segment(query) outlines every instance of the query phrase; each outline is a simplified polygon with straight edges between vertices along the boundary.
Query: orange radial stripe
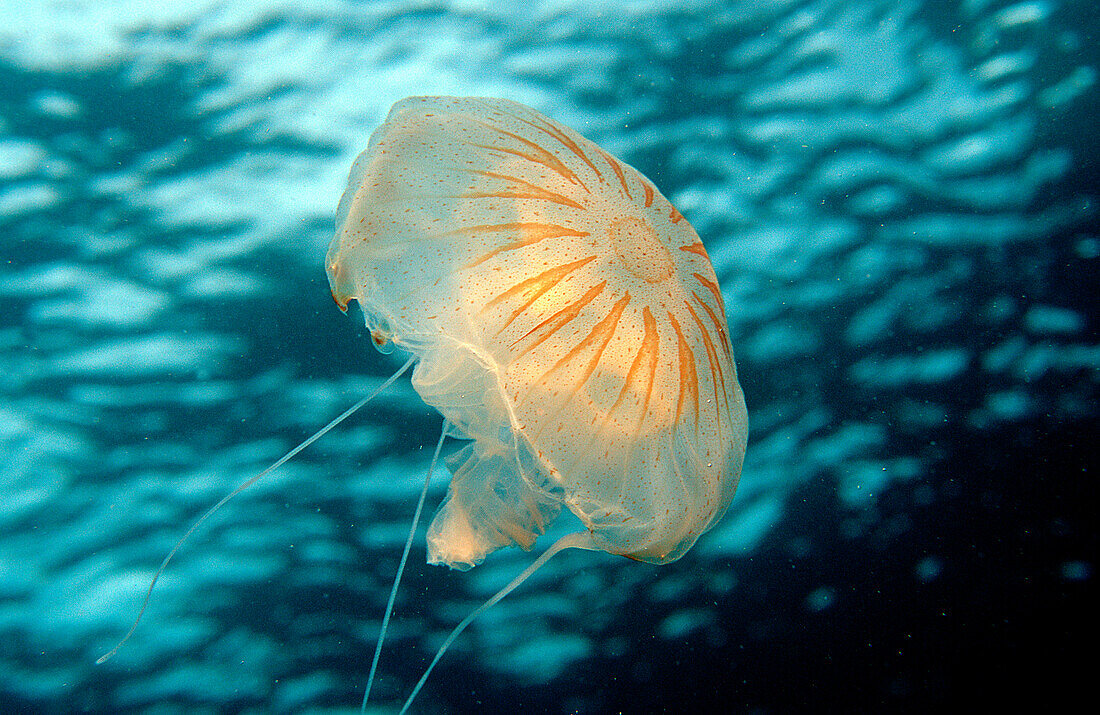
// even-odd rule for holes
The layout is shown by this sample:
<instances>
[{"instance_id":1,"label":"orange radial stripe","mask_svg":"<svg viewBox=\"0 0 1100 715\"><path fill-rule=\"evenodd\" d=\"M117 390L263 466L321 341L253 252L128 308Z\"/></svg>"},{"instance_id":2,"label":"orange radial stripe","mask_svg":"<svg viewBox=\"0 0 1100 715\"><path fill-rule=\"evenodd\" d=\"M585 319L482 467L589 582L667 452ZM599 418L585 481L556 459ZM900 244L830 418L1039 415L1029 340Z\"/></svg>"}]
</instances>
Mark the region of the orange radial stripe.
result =
<instances>
[{"instance_id":1,"label":"orange radial stripe","mask_svg":"<svg viewBox=\"0 0 1100 715\"><path fill-rule=\"evenodd\" d=\"M556 238L565 236L576 237L585 237L591 235L587 232L579 231L552 224L546 224L531 222L515 222L503 224L471 226L446 232L444 236L466 235L471 236L481 233L504 232L519 232L523 234L523 238L512 241L488 252L464 267L468 269L478 265L501 253L526 247L548 238Z\"/></svg>"},{"instance_id":2,"label":"orange radial stripe","mask_svg":"<svg viewBox=\"0 0 1100 715\"><path fill-rule=\"evenodd\" d=\"M472 199L487 198L528 199L544 200L582 210L585 210L582 206L564 197L547 192L500 191L498 192L473 192L462 194L457 198L468 198Z\"/></svg>"},{"instance_id":3,"label":"orange radial stripe","mask_svg":"<svg viewBox=\"0 0 1100 715\"><path fill-rule=\"evenodd\" d=\"M722 412L719 408L720 402L725 402L728 413L728 401L726 397L726 390L724 374L710 335L706 327L692 307L685 300L685 305L699 328L713 376L711 381L715 400L715 409L720 428L722 422L721 417ZM721 386L721 394L719 394L719 382Z\"/></svg>"},{"instance_id":4,"label":"orange radial stripe","mask_svg":"<svg viewBox=\"0 0 1100 715\"><path fill-rule=\"evenodd\" d=\"M594 345L599 345L585 368L582 375L565 397L547 416L538 430L532 437L536 443L543 430L558 421L558 417L582 388L598 366L603 354L614 335L619 320L631 298L628 292L616 304L608 315L590 331L589 335L536 381L531 386L542 385L555 372ZM525 398L530 395L530 390Z\"/></svg>"},{"instance_id":5,"label":"orange radial stripe","mask_svg":"<svg viewBox=\"0 0 1100 715\"><path fill-rule=\"evenodd\" d=\"M670 212L670 219L673 224L675 224L684 219L682 215L673 205Z\"/></svg>"},{"instance_id":6,"label":"orange radial stripe","mask_svg":"<svg viewBox=\"0 0 1100 715\"><path fill-rule=\"evenodd\" d=\"M647 179L642 181L645 196L644 201L644 207L650 207L654 199L654 191Z\"/></svg>"},{"instance_id":7,"label":"orange radial stripe","mask_svg":"<svg viewBox=\"0 0 1100 715\"><path fill-rule=\"evenodd\" d=\"M618 410L628 393L635 389L638 381L639 372L644 369L646 374L646 380L645 397L639 414L637 427L640 428L645 418L652 395L652 391L659 354L659 339L656 323L648 307L643 308L644 337L636 355L627 373L624 384L615 402L608 412L607 418L610 419L611 415Z\"/></svg>"},{"instance_id":8,"label":"orange radial stripe","mask_svg":"<svg viewBox=\"0 0 1100 715\"><path fill-rule=\"evenodd\" d=\"M596 298L604 289L607 282L603 281L589 290L579 299L561 309L548 318L537 325L521 337L512 343L510 347L514 347L543 328L548 328L546 332L522 351L520 355L530 352L562 327L574 319L586 305Z\"/></svg>"},{"instance_id":9,"label":"orange radial stripe","mask_svg":"<svg viewBox=\"0 0 1100 715\"><path fill-rule=\"evenodd\" d=\"M693 273L693 275L702 285L708 289L714 298L715 303L723 314L725 313L724 303L720 289L717 283L698 273Z\"/></svg>"},{"instance_id":10,"label":"orange radial stripe","mask_svg":"<svg viewBox=\"0 0 1100 715\"><path fill-rule=\"evenodd\" d=\"M554 138L577 156L604 182L604 179L602 175L589 158L576 143L552 124L542 123L544 122L536 123L524 117L516 117L516 118L533 127L540 130Z\"/></svg>"},{"instance_id":11,"label":"orange radial stripe","mask_svg":"<svg viewBox=\"0 0 1100 715\"><path fill-rule=\"evenodd\" d=\"M688 246L683 246L679 247L679 250L697 255L705 258L709 258L704 246L701 242L697 242Z\"/></svg>"},{"instance_id":12,"label":"orange radial stripe","mask_svg":"<svg viewBox=\"0 0 1100 715\"><path fill-rule=\"evenodd\" d=\"M693 290L692 294L699 304L706 312L714 325L721 339L725 354L729 359L731 351L730 342L726 332L725 324L719 318L710 306L699 297Z\"/></svg>"},{"instance_id":13,"label":"orange radial stripe","mask_svg":"<svg viewBox=\"0 0 1100 715\"><path fill-rule=\"evenodd\" d=\"M480 148L507 153L524 158L547 167L572 182L580 184L585 190L589 191L582 181L554 154L539 144L517 134L505 130L485 122L478 121L477 123L500 134L511 138L530 148L534 155L527 154L516 149L487 145L473 144Z\"/></svg>"},{"instance_id":14,"label":"orange radial stripe","mask_svg":"<svg viewBox=\"0 0 1100 715\"><path fill-rule=\"evenodd\" d=\"M681 417L686 393L691 397L695 416L698 417L699 409L698 377L697 373L694 353L684 337L680 324L670 311L669 318L677 337L679 357L680 381L680 391L677 402L676 417L678 421Z\"/></svg>"},{"instance_id":15,"label":"orange radial stripe","mask_svg":"<svg viewBox=\"0 0 1100 715\"><path fill-rule=\"evenodd\" d=\"M482 314L501 302L524 294L531 293L529 299L512 313L510 317L496 333L498 335L539 298L555 286L568 275L577 269L596 259L594 255L571 263L555 267L529 279L523 281L488 301L480 312Z\"/></svg>"},{"instance_id":16,"label":"orange radial stripe","mask_svg":"<svg viewBox=\"0 0 1100 715\"><path fill-rule=\"evenodd\" d=\"M618 161L612 156L601 149L601 154L611 167L617 176L627 197L633 200L623 171Z\"/></svg>"},{"instance_id":17,"label":"orange radial stripe","mask_svg":"<svg viewBox=\"0 0 1100 715\"><path fill-rule=\"evenodd\" d=\"M594 346L598 346L585 367L581 377L574 386L570 394L570 398L585 384L598 365L605 350L613 337L622 314L631 299L631 295L627 292L613 307L609 314L596 325L585 338L552 366L535 384L540 384L544 382L554 373Z\"/></svg>"},{"instance_id":18,"label":"orange radial stripe","mask_svg":"<svg viewBox=\"0 0 1100 715\"><path fill-rule=\"evenodd\" d=\"M499 191L472 191L461 195L462 198L488 198L497 197L502 198L535 199L546 200L579 209L584 211L584 206L564 196L547 190L521 179L494 172L480 170L464 169L464 171L490 178L494 178L514 183L524 188Z\"/></svg>"}]
</instances>

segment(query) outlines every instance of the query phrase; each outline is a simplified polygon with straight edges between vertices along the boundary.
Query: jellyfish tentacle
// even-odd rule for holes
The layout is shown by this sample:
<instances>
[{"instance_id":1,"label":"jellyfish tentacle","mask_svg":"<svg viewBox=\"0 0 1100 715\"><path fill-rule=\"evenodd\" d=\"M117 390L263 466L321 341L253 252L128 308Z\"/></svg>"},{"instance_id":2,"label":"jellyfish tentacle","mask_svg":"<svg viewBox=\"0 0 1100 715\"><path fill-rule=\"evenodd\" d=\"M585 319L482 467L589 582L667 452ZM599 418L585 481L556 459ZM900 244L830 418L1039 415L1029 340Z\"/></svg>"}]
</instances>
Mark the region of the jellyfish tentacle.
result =
<instances>
[{"instance_id":1,"label":"jellyfish tentacle","mask_svg":"<svg viewBox=\"0 0 1100 715\"><path fill-rule=\"evenodd\" d=\"M164 558L151 580L138 613L130 628L119 642L109 651L95 660L98 666L113 657L135 632L148 606L156 584L171 560L192 534L208 519L229 501L308 447L373 399L409 369L415 361L414 357L409 360L374 391L349 408L264 470L240 484L197 519Z\"/></svg>"},{"instance_id":2,"label":"jellyfish tentacle","mask_svg":"<svg viewBox=\"0 0 1100 715\"><path fill-rule=\"evenodd\" d=\"M419 521L431 479L440 454L443 443L448 433L449 422L444 418L439 438L419 496L403 551L390 593L375 649L369 674L360 709L360 713L364 713L372 687L399 586Z\"/></svg>"}]
</instances>

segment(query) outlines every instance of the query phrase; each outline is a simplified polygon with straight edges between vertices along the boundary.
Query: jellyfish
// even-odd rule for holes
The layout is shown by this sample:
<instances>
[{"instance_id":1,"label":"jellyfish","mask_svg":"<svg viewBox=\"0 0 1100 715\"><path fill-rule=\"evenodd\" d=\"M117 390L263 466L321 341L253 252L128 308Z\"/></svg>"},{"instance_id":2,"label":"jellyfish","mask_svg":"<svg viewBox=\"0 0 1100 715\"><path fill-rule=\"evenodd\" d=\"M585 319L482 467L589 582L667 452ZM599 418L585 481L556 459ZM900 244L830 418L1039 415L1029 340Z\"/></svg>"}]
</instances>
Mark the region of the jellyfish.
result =
<instances>
[{"instance_id":1,"label":"jellyfish","mask_svg":"<svg viewBox=\"0 0 1100 715\"><path fill-rule=\"evenodd\" d=\"M647 178L576 132L519 103L491 98L415 97L397 102L354 164L337 212L337 231L325 261L333 297L342 310L357 300L374 343L382 349L399 348L413 355L412 385L424 402L441 412L451 433L471 441L448 461L453 478L427 534L428 561L465 571L506 545L529 549L565 506L585 528L561 538L521 575L454 630L405 704L407 708L441 655L465 625L563 548L594 549L658 565L678 560L726 512L738 484L747 440L747 413L736 370L721 292L706 250L692 226Z\"/></svg>"}]
</instances>

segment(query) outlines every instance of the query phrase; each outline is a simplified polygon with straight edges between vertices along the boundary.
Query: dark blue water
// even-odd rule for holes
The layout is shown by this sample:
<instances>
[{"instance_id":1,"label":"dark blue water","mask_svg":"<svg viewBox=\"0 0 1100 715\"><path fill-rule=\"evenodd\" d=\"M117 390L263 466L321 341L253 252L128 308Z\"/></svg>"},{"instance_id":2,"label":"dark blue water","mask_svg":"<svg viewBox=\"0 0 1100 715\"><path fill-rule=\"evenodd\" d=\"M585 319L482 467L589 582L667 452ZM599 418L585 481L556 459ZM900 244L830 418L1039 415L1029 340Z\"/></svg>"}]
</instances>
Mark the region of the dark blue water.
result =
<instances>
[{"instance_id":1,"label":"dark blue water","mask_svg":"<svg viewBox=\"0 0 1100 715\"><path fill-rule=\"evenodd\" d=\"M404 383L226 508L199 530L162 578L141 628L111 662L92 665L126 631L159 560L202 511L383 380L402 361L374 353L357 316L343 317L330 299L322 262L348 166L395 99L422 94L503 96L529 104L580 131L646 173L698 228L721 280L751 422L741 489L727 518L679 562L659 568L599 554L566 552L472 627L440 664L417 704L424 712L862 712L1065 705L1086 691L1092 671L1076 652L1094 643L1097 400L1100 392L1097 199L1097 16L1090 2L775 1L771 2L527 2L522 13L491 2L310 3L0 3L0 710L30 712L306 712L357 709L389 586L440 422ZM449 628L535 557L507 549L466 574L425 566L422 536L414 547L374 692L385 708L403 700ZM440 468L428 500L438 504L449 476Z\"/></svg>"}]
</instances>

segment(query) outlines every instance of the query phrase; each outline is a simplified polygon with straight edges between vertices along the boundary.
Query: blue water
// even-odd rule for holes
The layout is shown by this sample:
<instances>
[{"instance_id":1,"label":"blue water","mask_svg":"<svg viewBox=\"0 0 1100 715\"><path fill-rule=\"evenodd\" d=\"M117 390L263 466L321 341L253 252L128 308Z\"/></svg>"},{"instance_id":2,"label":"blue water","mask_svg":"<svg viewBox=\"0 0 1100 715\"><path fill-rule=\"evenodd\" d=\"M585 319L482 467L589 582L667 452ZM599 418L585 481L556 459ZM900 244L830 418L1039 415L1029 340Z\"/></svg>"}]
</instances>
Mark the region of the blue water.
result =
<instances>
[{"instance_id":1,"label":"blue water","mask_svg":"<svg viewBox=\"0 0 1100 715\"><path fill-rule=\"evenodd\" d=\"M127 629L160 558L203 510L382 381L402 360L375 354L357 316L343 317L330 300L322 263L348 166L393 102L410 94L490 95L519 100L577 129L649 175L701 233L721 282L752 430L742 482L730 514L679 562L660 568L592 552L564 553L468 630L438 667L417 704L425 712L939 711L975 697L989 707L1072 702L1093 676L1072 651L1095 643L1096 489L1100 347L1098 299L1097 18L1092 2L821 0L592 2L530 0L521 12L497 2L0 2L0 709L6 712L314 712L357 709L390 582L440 423L405 382L229 506L198 531L162 578L141 628L111 662L92 665ZM383 710L401 701L450 627L534 558L509 548L466 574L425 566L421 534L403 585L375 692ZM449 476L440 468L428 499L438 504Z\"/></svg>"}]
</instances>

